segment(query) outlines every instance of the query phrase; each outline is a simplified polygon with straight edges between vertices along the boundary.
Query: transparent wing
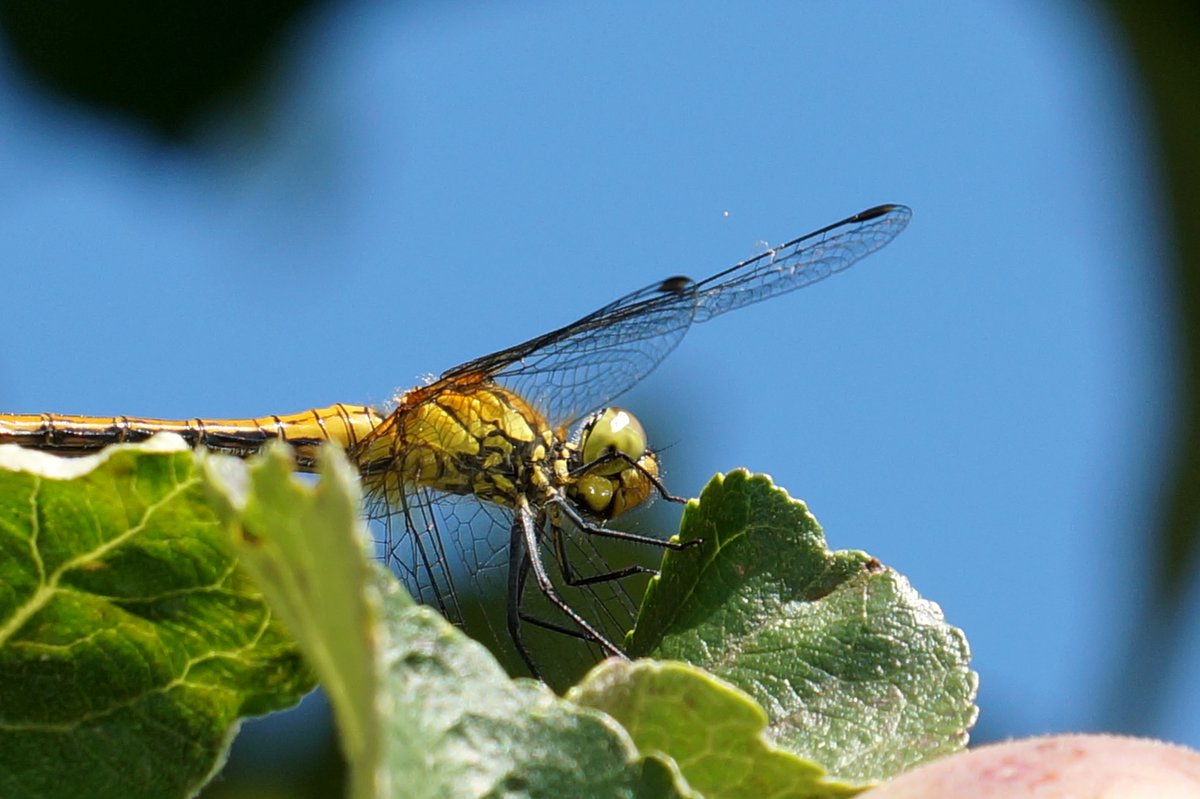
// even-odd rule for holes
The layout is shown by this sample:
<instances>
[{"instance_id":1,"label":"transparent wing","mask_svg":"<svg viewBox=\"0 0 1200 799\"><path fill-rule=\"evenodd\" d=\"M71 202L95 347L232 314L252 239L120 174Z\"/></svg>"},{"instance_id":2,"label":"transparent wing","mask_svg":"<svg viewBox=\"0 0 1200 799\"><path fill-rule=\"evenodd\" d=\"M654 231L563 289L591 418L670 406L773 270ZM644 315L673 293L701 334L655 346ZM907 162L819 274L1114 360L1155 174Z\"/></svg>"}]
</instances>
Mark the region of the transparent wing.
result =
<instances>
[{"instance_id":1,"label":"transparent wing","mask_svg":"<svg viewBox=\"0 0 1200 799\"><path fill-rule=\"evenodd\" d=\"M694 321L702 322L732 310L810 285L845 269L889 243L908 225L912 214L909 208L899 205L884 205L868 210L775 248L696 283L697 309Z\"/></svg>"},{"instance_id":2,"label":"transparent wing","mask_svg":"<svg viewBox=\"0 0 1200 799\"><path fill-rule=\"evenodd\" d=\"M555 424L571 424L587 413L602 406L640 381L676 346L691 325L697 297L689 290L679 291L656 284L625 297L565 327L513 347L464 364L445 373L441 379L457 381L467 377L485 377L495 380L524 398Z\"/></svg>"},{"instance_id":3,"label":"transparent wing","mask_svg":"<svg viewBox=\"0 0 1200 799\"><path fill-rule=\"evenodd\" d=\"M909 222L912 211L903 205L882 205L860 213L785 244L698 282L685 277L670 278L619 299L571 324L521 344L463 364L443 374L442 380L492 379L517 392L556 424L571 424L585 414L609 404L650 373L679 342L693 322L704 321L737 308L804 287L842 270L889 243Z\"/></svg>"},{"instance_id":4,"label":"transparent wing","mask_svg":"<svg viewBox=\"0 0 1200 799\"><path fill-rule=\"evenodd\" d=\"M512 513L503 507L479 501L470 495L458 496L425 488L408 486L403 494L389 492L387 496L372 490L368 496L368 515L377 535L378 554L418 600L436 608L454 623L463 624L470 612L466 604L473 600L470 593L459 588L465 580L487 583L498 580L502 583L507 573L508 532Z\"/></svg>"}]
</instances>

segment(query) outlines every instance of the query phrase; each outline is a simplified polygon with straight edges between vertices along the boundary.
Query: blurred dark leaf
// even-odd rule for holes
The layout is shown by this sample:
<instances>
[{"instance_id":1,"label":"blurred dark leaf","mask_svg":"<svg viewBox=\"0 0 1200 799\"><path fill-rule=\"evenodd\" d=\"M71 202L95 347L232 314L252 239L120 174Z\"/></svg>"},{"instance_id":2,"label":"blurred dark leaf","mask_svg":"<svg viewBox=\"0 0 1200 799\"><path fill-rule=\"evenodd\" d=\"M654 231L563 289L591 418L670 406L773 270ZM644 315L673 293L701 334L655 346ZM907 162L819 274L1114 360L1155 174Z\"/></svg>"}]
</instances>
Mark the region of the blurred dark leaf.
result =
<instances>
[{"instance_id":1,"label":"blurred dark leaf","mask_svg":"<svg viewBox=\"0 0 1200 799\"><path fill-rule=\"evenodd\" d=\"M1193 100L1200 81L1200 6L1191 1L1163 0L1149 4L1114 0L1112 5L1128 39L1150 103L1151 121L1162 162L1158 165L1168 200L1167 210L1176 247L1172 260L1163 266L1173 271L1178 318L1179 369L1178 374L1180 417L1171 460L1165 465L1174 472L1168 476L1158 586L1168 604L1177 600L1190 584L1200 540L1200 405L1200 218L1195 213L1200 204L1200 152L1195 145L1200 137L1200 111Z\"/></svg>"},{"instance_id":2,"label":"blurred dark leaf","mask_svg":"<svg viewBox=\"0 0 1200 799\"><path fill-rule=\"evenodd\" d=\"M1179 650L1181 607L1194 583L1200 538L1200 282L1200 170L1200 110L1195 101L1196 88L1200 85L1200 7L1192 0L1157 0L1151 3L1110 0L1118 28L1130 50L1136 72L1146 96L1153 145L1159 156L1158 171L1166 197L1166 210L1174 249L1162 269L1174 283L1169 295L1175 300L1173 332L1177 335L1176 382L1178 415L1164 462L1159 515L1147 526L1154 570L1147 580L1150 604L1138 622L1136 639L1118 675L1116 727L1132 732L1155 730L1155 718L1166 700L1161 675L1168 670L1167 660Z\"/></svg>"},{"instance_id":3,"label":"blurred dark leaf","mask_svg":"<svg viewBox=\"0 0 1200 799\"><path fill-rule=\"evenodd\" d=\"M90 107L129 118L170 139L184 138L195 121L239 94L245 99L291 27L302 15L318 5L318 0L264 0L252 4L220 0L165 3L134 0L78 3L72 0L0 0L0 27L15 66L32 83Z\"/></svg>"}]
</instances>

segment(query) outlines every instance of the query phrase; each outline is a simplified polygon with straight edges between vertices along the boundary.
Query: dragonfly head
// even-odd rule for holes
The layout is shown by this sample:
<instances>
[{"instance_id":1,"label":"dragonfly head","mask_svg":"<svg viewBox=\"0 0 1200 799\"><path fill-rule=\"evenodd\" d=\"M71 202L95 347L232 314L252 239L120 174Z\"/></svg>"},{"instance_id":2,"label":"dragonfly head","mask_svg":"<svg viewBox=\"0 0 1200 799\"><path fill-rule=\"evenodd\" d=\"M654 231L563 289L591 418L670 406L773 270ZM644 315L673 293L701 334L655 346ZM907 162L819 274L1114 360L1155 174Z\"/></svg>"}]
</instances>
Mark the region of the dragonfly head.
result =
<instances>
[{"instance_id":1,"label":"dragonfly head","mask_svg":"<svg viewBox=\"0 0 1200 799\"><path fill-rule=\"evenodd\" d=\"M648 448L644 429L634 415L623 408L611 407L597 412L588 418L581 427L574 443L572 470L577 476L567 492L593 516L607 521L644 502L655 489L654 481L660 474L658 455Z\"/></svg>"}]
</instances>

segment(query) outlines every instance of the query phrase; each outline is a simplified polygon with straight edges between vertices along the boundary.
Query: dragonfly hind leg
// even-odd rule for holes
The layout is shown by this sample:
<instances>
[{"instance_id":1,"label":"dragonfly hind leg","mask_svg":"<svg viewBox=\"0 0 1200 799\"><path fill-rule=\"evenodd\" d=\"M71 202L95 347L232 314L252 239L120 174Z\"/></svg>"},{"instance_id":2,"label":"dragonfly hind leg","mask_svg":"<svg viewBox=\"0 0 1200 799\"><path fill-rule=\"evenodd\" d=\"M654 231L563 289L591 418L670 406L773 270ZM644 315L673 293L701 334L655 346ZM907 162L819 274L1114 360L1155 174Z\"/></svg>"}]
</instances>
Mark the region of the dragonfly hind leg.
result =
<instances>
[{"instance_id":1,"label":"dragonfly hind leg","mask_svg":"<svg viewBox=\"0 0 1200 799\"><path fill-rule=\"evenodd\" d=\"M523 640L521 626L523 622L594 643L611 656L626 658L624 652L609 640L559 596L547 571L539 549L534 518L528 507L518 506L514 514L509 551L508 596L506 614L508 632L519 654L534 677L541 678L540 672ZM571 621L573 628L536 618L522 611L521 604L527 578L532 571L537 588L547 601Z\"/></svg>"}]
</instances>

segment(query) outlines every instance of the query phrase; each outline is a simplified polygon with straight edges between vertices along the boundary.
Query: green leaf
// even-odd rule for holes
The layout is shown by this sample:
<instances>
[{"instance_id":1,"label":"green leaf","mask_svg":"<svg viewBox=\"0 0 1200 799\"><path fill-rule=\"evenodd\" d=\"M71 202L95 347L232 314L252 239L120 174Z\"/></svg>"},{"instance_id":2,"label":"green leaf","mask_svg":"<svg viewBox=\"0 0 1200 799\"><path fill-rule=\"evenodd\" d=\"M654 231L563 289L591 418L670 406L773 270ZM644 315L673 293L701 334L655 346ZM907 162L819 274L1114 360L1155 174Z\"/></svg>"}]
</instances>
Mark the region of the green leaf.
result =
<instances>
[{"instance_id":1,"label":"green leaf","mask_svg":"<svg viewBox=\"0 0 1200 799\"><path fill-rule=\"evenodd\" d=\"M7 446L0 448L0 796L157 798L192 795L220 765L241 717L290 706L314 686L296 648L254 586L237 567L190 451L177 439L159 438L143 446L113 447L95 457L66 460Z\"/></svg>"},{"instance_id":2,"label":"green leaf","mask_svg":"<svg viewBox=\"0 0 1200 799\"><path fill-rule=\"evenodd\" d=\"M606 715L559 698L542 683L526 679L511 680L485 648L461 633L430 608L391 600L400 589L394 581L387 582L387 622L389 645L383 654L387 672L381 687L388 700L383 721L388 783L378 796L435 797L505 796L510 797L691 797L671 765L654 756L643 759L623 728Z\"/></svg>"},{"instance_id":3,"label":"green leaf","mask_svg":"<svg viewBox=\"0 0 1200 799\"><path fill-rule=\"evenodd\" d=\"M860 551L829 552L820 528L803 503L792 499L766 477L737 471L712 479L699 500L688 504L681 525L681 540L702 540L700 547L668 553L661 574L649 587L638 623L627 643L631 654L686 661L701 666L749 694L767 710L769 735L781 746L811 760L835 776L865 784L889 776L925 760L962 749L977 712L973 703L978 677L968 668L969 650L962 632L946 624L937 605L919 597L904 578Z\"/></svg>"},{"instance_id":4,"label":"green leaf","mask_svg":"<svg viewBox=\"0 0 1200 799\"><path fill-rule=\"evenodd\" d=\"M607 712L625 727L643 754L663 753L673 758L690 785L709 799L807 799L847 797L858 793L859 788L828 779L823 769L772 744L764 734L768 716L753 698L721 680L685 663L642 660L633 662L609 660L595 668L582 683L567 694L572 701Z\"/></svg>"},{"instance_id":5,"label":"green leaf","mask_svg":"<svg viewBox=\"0 0 1200 799\"><path fill-rule=\"evenodd\" d=\"M713 482L685 514L682 535L704 545L671 554L648 594L631 646L706 664L731 685L682 664L607 664L571 695L589 707L559 698L538 682L510 679L486 651L408 595L368 561L357 480L338 452L325 453L318 485L296 479L287 453L274 450L253 466L213 456L197 471L192 454L159 441L143 447L114 447L97 458L64 460L2 447L0 487L0 796L178 796L192 793L216 770L239 717L292 704L312 683L282 622L293 632L328 689L351 764L354 796L846 796L868 781L964 742L975 684L963 638L897 576L859 552L830 553L808 510L760 478L735 473ZM231 558L228 528L245 565L272 604L270 609Z\"/></svg>"},{"instance_id":6,"label":"green leaf","mask_svg":"<svg viewBox=\"0 0 1200 799\"><path fill-rule=\"evenodd\" d=\"M643 758L621 726L604 714L558 698L540 682L510 679L488 651L453 627L432 609L415 604L391 575L369 568L356 513L360 497L341 452L323 451L319 487L302 484L290 475L288 458L276 450L250 469L250 499L227 506L227 521L235 531L243 557L300 642L329 691L351 764L353 797L586 796L691 796L671 762L655 757Z\"/></svg>"},{"instance_id":7,"label":"green leaf","mask_svg":"<svg viewBox=\"0 0 1200 799\"><path fill-rule=\"evenodd\" d=\"M287 447L274 446L249 469L242 462L224 458L205 458L205 465L215 488L222 517L230 530L240 562L260 586L313 665L337 715L339 733L351 775L367 781L352 783L352 796L371 796L370 771L378 760L380 744L372 723L377 679L370 636L379 618L378 603L370 603L363 590L373 573L364 550L367 537L359 519L361 511L359 482L343 457L323 460L321 480L314 486L295 477L293 457Z\"/></svg>"}]
</instances>

